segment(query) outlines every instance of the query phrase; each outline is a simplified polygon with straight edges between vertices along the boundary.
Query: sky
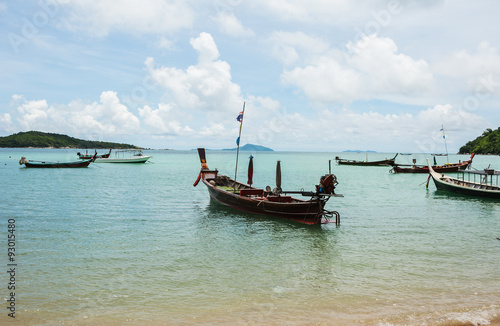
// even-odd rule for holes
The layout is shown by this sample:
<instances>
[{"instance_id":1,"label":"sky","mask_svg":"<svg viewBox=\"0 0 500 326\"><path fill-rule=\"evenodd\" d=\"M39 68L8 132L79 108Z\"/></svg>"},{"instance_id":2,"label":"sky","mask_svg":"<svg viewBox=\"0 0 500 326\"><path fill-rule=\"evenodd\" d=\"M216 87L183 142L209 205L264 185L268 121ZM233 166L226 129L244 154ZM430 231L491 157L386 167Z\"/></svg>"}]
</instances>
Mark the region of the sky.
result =
<instances>
[{"instance_id":1,"label":"sky","mask_svg":"<svg viewBox=\"0 0 500 326\"><path fill-rule=\"evenodd\" d=\"M446 144L449 153L455 153L467 142L481 135L487 128L496 129L500 126L500 19L500 2L491 0L466 1L462 0L192 0L68 0L0 1L0 137L31 130L64 134L83 139L128 143L147 148L188 150L199 147L215 149L235 147L240 125L236 118L245 105L241 142L263 145L276 150L334 152L349 150L370 150L382 152L444 153Z\"/></svg>"}]
</instances>

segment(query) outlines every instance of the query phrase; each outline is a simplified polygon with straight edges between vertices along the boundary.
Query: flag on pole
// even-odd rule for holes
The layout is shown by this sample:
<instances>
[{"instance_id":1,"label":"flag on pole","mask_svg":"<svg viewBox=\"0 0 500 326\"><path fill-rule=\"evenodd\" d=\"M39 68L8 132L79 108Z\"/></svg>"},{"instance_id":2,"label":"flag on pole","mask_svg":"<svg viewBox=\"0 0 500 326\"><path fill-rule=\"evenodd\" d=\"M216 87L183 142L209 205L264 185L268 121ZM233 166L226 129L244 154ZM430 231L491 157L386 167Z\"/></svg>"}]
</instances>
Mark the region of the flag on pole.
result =
<instances>
[{"instance_id":1,"label":"flag on pole","mask_svg":"<svg viewBox=\"0 0 500 326\"><path fill-rule=\"evenodd\" d=\"M236 119L239 123L240 121L239 135L240 135L241 135L241 131L243 118L244 111L241 111L237 117ZM236 141L237 146L239 146L240 136L238 136L237 140Z\"/></svg>"},{"instance_id":2,"label":"flag on pole","mask_svg":"<svg viewBox=\"0 0 500 326\"><path fill-rule=\"evenodd\" d=\"M234 181L236 181L237 177L238 160L239 154L240 140L242 127L243 117L245 109L245 103L244 101L242 111L240 112L236 119L240 124L239 132L238 137L236 141L238 147L237 148L236 163L235 170L235 174ZM233 184L234 190L236 187L236 182L234 182Z\"/></svg>"},{"instance_id":3,"label":"flag on pole","mask_svg":"<svg viewBox=\"0 0 500 326\"><path fill-rule=\"evenodd\" d=\"M445 135L444 128L441 128L440 131L442 131L442 135L443 139L445 139Z\"/></svg>"}]
</instances>

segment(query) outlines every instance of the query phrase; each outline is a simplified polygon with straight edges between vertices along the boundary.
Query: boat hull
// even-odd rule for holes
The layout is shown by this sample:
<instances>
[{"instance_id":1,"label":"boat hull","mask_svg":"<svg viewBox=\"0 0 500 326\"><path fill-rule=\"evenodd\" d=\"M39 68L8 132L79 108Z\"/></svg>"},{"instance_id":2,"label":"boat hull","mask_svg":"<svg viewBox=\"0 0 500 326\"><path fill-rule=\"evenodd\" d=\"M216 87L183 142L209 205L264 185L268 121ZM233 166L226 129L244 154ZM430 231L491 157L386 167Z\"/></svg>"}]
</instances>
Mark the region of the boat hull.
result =
<instances>
[{"instance_id":1,"label":"boat hull","mask_svg":"<svg viewBox=\"0 0 500 326\"><path fill-rule=\"evenodd\" d=\"M394 165L394 160L375 161L371 162L358 161L344 160L339 160L336 162L340 165L348 165L367 166L390 166Z\"/></svg>"},{"instance_id":2,"label":"boat hull","mask_svg":"<svg viewBox=\"0 0 500 326\"><path fill-rule=\"evenodd\" d=\"M292 198L288 196L250 197L240 196L239 193L232 193L224 190L212 185L203 177L202 181L208 189L211 199L220 204L241 211L278 217L307 224L319 224L323 223L322 214L325 200L308 200L308 201ZM258 189L249 187L249 189Z\"/></svg>"},{"instance_id":3,"label":"boat hull","mask_svg":"<svg viewBox=\"0 0 500 326\"><path fill-rule=\"evenodd\" d=\"M483 197L500 199L500 187L496 185L491 185L480 183L462 180L448 176L442 173L439 173L433 170L429 164L429 170L430 176L433 180L437 190L450 192L460 194L472 196L478 196Z\"/></svg>"},{"instance_id":4,"label":"boat hull","mask_svg":"<svg viewBox=\"0 0 500 326\"><path fill-rule=\"evenodd\" d=\"M448 166L433 166L434 171L441 173L446 173L457 172L457 171L466 169L469 165L469 162L463 162L465 163L461 163ZM405 168L398 166L394 166L392 170L392 172L397 173L423 173L428 174L429 172L429 167L427 166L422 167L418 166L414 166L406 168Z\"/></svg>"},{"instance_id":5,"label":"boat hull","mask_svg":"<svg viewBox=\"0 0 500 326\"><path fill-rule=\"evenodd\" d=\"M336 157L337 164L342 165L347 165L368 166L394 166L395 164L395 160L398 154L391 159L388 159L376 161L362 161L352 160L342 159L338 157Z\"/></svg>"},{"instance_id":6,"label":"boat hull","mask_svg":"<svg viewBox=\"0 0 500 326\"><path fill-rule=\"evenodd\" d=\"M144 163L148 161L151 157L152 156L139 156L141 157L121 158L97 158L94 163Z\"/></svg>"},{"instance_id":7,"label":"boat hull","mask_svg":"<svg viewBox=\"0 0 500 326\"><path fill-rule=\"evenodd\" d=\"M473 153L469 159L469 160L457 163L443 165L441 166L434 165L432 168L435 172L442 173L450 173L459 171L467 169L472 163L475 154ZM395 165L390 172L397 173L421 173L430 174L429 165L419 166L413 165L409 167L403 167L403 165Z\"/></svg>"},{"instance_id":8,"label":"boat hull","mask_svg":"<svg viewBox=\"0 0 500 326\"><path fill-rule=\"evenodd\" d=\"M495 198L500 199L500 190L495 190L479 189L464 186L460 186L444 182L438 178L433 178L436 188L441 191L445 191L460 194L472 196L477 196L491 198Z\"/></svg>"},{"instance_id":9,"label":"boat hull","mask_svg":"<svg viewBox=\"0 0 500 326\"><path fill-rule=\"evenodd\" d=\"M95 157L96 158L109 158L110 156L111 151L110 149L109 153L99 155L95 154L91 154L85 153L87 154L82 154L78 152L77 154L79 158L79 159L84 160L91 159Z\"/></svg>"},{"instance_id":10,"label":"boat hull","mask_svg":"<svg viewBox=\"0 0 500 326\"><path fill-rule=\"evenodd\" d=\"M85 160L87 161L65 162L27 162L23 164L28 168L83 168L88 167L88 165L93 161L91 160Z\"/></svg>"}]
</instances>

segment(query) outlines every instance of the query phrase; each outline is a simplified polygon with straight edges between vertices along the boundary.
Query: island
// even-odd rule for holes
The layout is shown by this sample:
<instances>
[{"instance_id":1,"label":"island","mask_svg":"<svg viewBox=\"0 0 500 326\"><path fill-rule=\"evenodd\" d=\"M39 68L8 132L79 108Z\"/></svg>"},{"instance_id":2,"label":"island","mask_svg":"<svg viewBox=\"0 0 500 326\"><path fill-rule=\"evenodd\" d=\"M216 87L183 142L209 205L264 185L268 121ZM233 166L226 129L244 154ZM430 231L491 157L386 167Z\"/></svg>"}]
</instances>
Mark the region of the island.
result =
<instances>
[{"instance_id":1,"label":"island","mask_svg":"<svg viewBox=\"0 0 500 326\"><path fill-rule=\"evenodd\" d=\"M477 137L476 139L468 142L463 146L460 149L458 154L468 154L472 153L481 154L487 154L500 155L500 128L493 130L489 128L484 131L482 135Z\"/></svg>"},{"instance_id":2,"label":"island","mask_svg":"<svg viewBox=\"0 0 500 326\"><path fill-rule=\"evenodd\" d=\"M5 137L0 137L0 148L67 148L90 149L141 149L141 148L133 145L120 143L97 141L83 140L60 134L52 133L48 133L37 131L29 131L27 132L21 132Z\"/></svg>"},{"instance_id":3,"label":"island","mask_svg":"<svg viewBox=\"0 0 500 326\"><path fill-rule=\"evenodd\" d=\"M249 144L245 144L245 145L240 147L240 151L274 151L273 149L259 145ZM236 151L237 149L238 148L234 148L230 149L222 149L225 151Z\"/></svg>"},{"instance_id":4,"label":"island","mask_svg":"<svg viewBox=\"0 0 500 326\"><path fill-rule=\"evenodd\" d=\"M363 151L361 150L345 150L342 152L347 152L352 153L350 152L361 153L377 153L376 151L368 150Z\"/></svg>"}]
</instances>

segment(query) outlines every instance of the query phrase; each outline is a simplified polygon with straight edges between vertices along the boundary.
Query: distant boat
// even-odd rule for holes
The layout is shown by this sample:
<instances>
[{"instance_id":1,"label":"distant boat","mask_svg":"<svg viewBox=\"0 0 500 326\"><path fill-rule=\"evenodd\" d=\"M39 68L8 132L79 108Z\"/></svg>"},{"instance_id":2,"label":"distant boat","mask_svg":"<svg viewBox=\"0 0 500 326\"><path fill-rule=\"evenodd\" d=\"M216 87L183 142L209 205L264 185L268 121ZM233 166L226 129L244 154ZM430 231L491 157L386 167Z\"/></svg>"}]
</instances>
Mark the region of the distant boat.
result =
<instances>
[{"instance_id":1,"label":"distant boat","mask_svg":"<svg viewBox=\"0 0 500 326\"><path fill-rule=\"evenodd\" d=\"M147 156L143 155L142 150L119 150L115 152L115 156L106 158L96 158L95 162L98 163L144 163L149 160L153 156Z\"/></svg>"},{"instance_id":2,"label":"distant boat","mask_svg":"<svg viewBox=\"0 0 500 326\"><path fill-rule=\"evenodd\" d=\"M394 158L376 161L364 161L352 160L342 159L337 156L335 159L339 165L349 165L370 166L391 166L395 165L395 160L398 154L397 153L394 157Z\"/></svg>"},{"instance_id":3,"label":"distant boat","mask_svg":"<svg viewBox=\"0 0 500 326\"><path fill-rule=\"evenodd\" d=\"M252 187L253 164L251 157L249 165L249 184L238 182L224 175L220 175L216 169L214 170L209 169L207 165L204 148L199 148L198 151L202 167L194 186L198 184L200 180L204 183L208 190L211 199L223 205L238 210L257 214L261 214L283 218L307 224L317 224L328 223L333 216L335 216L335 222L339 223L340 216L338 212L324 210L326 202L333 196L342 196L334 193L335 185L337 184L335 175L328 174L321 178L320 183L316 188L316 191L281 191L281 175L280 160L277 164L276 179L276 187L272 192L270 186L266 187L266 190ZM285 194L300 194L311 199L305 200L294 198Z\"/></svg>"},{"instance_id":4,"label":"distant boat","mask_svg":"<svg viewBox=\"0 0 500 326\"><path fill-rule=\"evenodd\" d=\"M472 162L475 153L473 153L468 161L458 162L460 163L448 163L440 166L436 165L432 166L435 172L446 173L456 172L460 170L464 170L469 167ZM395 173L429 173L429 167L420 165L409 165L397 164L389 171Z\"/></svg>"},{"instance_id":5,"label":"distant boat","mask_svg":"<svg viewBox=\"0 0 500 326\"><path fill-rule=\"evenodd\" d=\"M94 161L94 158L89 159L85 160L70 162L58 162L38 161L28 160L23 156L19 162L20 166L24 164L26 168L81 168L88 167L88 165Z\"/></svg>"},{"instance_id":6,"label":"distant boat","mask_svg":"<svg viewBox=\"0 0 500 326\"><path fill-rule=\"evenodd\" d=\"M428 159L429 178L432 178L437 189L450 192L467 195L495 198L500 198L500 186L498 186L498 178L500 172L494 170L486 169L482 171L463 171L462 179L451 177L441 173L434 171ZM473 175L475 181L475 176L478 175L481 182L470 181L470 176ZM496 184L493 184L493 176L497 177ZM465 180L465 174L469 175L468 180Z\"/></svg>"},{"instance_id":7,"label":"distant boat","mask_svg":"<svg viewBox=\"0 0 500 326\"><path fill-rule=\"evenodd\" d=\"M412 155L412 153L398 153L401 155Z\"/></svg>"},{"instance_id":8,"label":"distant boat","mask_svg":"<svg viewBox=\"0 0 500 326\"><path fill-rule=\"evenodd\" d=\"M89 154L87 150L85 154L81 154L79 151L77 154L79 158L80 159L87 160L85 159L90 159L94 157L94 154ZM110 151L106 154L97 155L97 151L95 151L96 158L109 158L111 152L111 148Z\"/></svg>"}]
</instances>

